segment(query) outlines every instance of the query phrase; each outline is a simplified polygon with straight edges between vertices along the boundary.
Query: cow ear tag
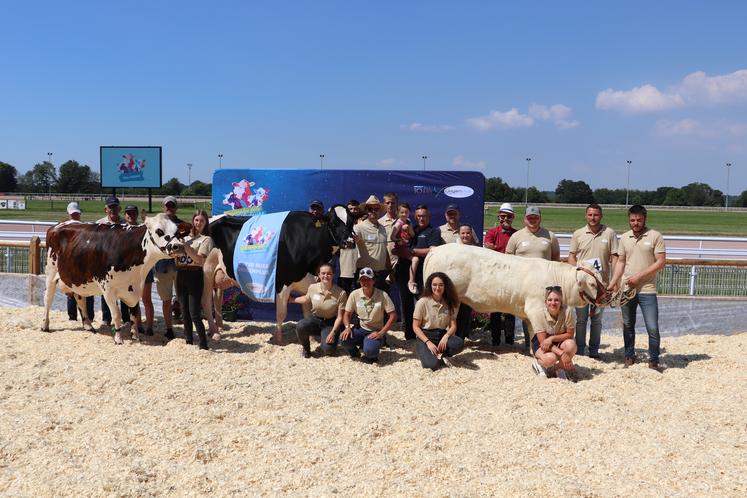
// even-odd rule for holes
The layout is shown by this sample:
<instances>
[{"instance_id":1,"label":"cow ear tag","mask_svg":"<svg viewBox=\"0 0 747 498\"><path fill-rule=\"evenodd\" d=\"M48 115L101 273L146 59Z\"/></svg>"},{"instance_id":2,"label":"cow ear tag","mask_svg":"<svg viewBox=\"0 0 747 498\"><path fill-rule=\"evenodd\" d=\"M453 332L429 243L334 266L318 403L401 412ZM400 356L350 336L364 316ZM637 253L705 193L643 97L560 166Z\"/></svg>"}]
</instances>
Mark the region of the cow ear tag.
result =
<instances>
[{"instance_id":1,"label":"cow ear tag","mask_svg":"<svg viewBox=\"0 0 747 498\"><path fill-rule=\"evenodd\" d=\"M321 228L322 224L321 221L317 220L315 223L316 228Z\"/></svg>"}]
</instances>

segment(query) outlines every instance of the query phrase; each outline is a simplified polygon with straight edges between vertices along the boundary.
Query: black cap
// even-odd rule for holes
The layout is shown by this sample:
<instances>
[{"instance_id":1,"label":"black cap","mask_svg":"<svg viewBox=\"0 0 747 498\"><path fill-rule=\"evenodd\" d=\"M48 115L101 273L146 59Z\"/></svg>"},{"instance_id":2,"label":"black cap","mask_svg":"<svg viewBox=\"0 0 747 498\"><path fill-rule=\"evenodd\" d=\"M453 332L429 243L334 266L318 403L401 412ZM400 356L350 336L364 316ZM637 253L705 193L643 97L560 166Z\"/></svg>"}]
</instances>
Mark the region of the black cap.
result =
<instances>
[{"instance_id":1,"label":"black cap","mask_svg":"<svg viewBox=\"0 0 747 498\"><path fill-rule=\"evenodd\" d=\"M116 196L111 196L106 199L105 203L106 207L119 206L120 204L119 200Z\"/></svg>"},{"instance_id":2,"label":"black cap","mask_svg":"<svg viewBox=\"0 0 747 498\"><path fill-rule=\"evenodd\" d=\"M460 211L459 206L456 204L449 204L446 208L446 212L453 211Z\"/></svg>"},{"instance_id":3,"label":"black cap","mask_svg":"<svg viewBox=\"0 0 747 498\"><path fill-rule=\"evenodd\" d=\"M131 205L127 205L124 211L126 212L133 211L139 212L139 208L135 205L129 204Z\"/></svg>"},{"instance_id":4,"label":"black cap","mask_svg":"<svg viewBox=\"0 0 747 498\"><path fill-rule=\"evenodd\" d=\"M323 209L324 205L323 204L320 200L313 200L309 203L309 207L318 206Z\"/></svg>"}]
</instances>

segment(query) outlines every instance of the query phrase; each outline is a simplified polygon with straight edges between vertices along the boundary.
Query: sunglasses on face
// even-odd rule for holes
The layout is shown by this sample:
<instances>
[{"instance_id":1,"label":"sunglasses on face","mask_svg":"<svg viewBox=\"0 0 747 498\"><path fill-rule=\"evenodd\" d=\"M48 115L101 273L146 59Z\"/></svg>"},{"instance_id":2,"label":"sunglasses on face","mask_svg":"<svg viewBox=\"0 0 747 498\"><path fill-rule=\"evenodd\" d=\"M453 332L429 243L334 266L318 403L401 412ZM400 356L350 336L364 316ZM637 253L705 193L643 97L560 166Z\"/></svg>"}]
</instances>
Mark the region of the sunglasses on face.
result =
<instances>
[{"instance_id":1,"label":"sunglasses on face","mask_svg":"<svg viewBox=\"0 0 747 498\"><path fill-rule=\"evenodd\" d=\"M499 219L503 220L506 219L512 219L515 217L512 215L499 215Z\"/></svg>"},{"instance_id":2,"label":"sunglasses on face","mask_svg":"<svg viewBox=\"0 0 747 498\"><path fill-rule=\"evenodd\" d=\"M379 208L375 207L368 207L367 206L366 211L371 212L378 212L379 210Z\"/></svg>"}]
</instances>

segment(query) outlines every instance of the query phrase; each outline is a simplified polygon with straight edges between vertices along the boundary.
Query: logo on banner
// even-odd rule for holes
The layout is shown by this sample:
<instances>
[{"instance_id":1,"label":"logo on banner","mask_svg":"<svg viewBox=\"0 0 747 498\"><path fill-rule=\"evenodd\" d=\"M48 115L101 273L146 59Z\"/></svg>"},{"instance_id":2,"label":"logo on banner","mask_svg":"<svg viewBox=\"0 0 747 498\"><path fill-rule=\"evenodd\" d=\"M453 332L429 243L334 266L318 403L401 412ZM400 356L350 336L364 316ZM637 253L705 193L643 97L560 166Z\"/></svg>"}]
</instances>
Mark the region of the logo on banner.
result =
<instances>
[{"instance_id":1,"label":"logo on banner","mask_svg":"<svg viewBox=\"0 0 747 498\"><path fill-rule=\"evenodd\" d=\"M222 192L223 200L221 204L232 207L224 213L234 215L251 215L264 213L263 205L269 198L270 189L267 189L260 186L255 188L255 182L245 179L231 183L231 191L227 192Z\"/></svg>"},{"instance_id":2,"label":"logo on banner","mask_svg":"<svg viewBox=\"0 0 747 498\"><path fill-rule=\"evenodd\" d=\"M122 156L122 160L119 164L117 168L119 172L119 180L123 182L134 181L143 181L143 171L146 165L146 159L138 159L135 155L130 153Z\"/></svg>"},{"instance_id":3,"label":"logo on banner","mask_svg":"<svg viewBox=\"0 0 747 498\"><path fill-rule=\"evenodd\" d=\"M448 197L457 198L464 198L472 196L474 194L474 190L471 187L460 185L446 187L443 191Z\"/></svg>"},{"instance_id":4,"label":"logo on banner","mask_svg":"<svg viewBox=\"0 0 747 498\"><path fill-rule=\"evenodd\" d=\"M238 248L242 251L259 251L266 250L276 234L262 225L260 225L251 229L250 233L245 238L242 245Z\"/></svg>"}]
</instances>

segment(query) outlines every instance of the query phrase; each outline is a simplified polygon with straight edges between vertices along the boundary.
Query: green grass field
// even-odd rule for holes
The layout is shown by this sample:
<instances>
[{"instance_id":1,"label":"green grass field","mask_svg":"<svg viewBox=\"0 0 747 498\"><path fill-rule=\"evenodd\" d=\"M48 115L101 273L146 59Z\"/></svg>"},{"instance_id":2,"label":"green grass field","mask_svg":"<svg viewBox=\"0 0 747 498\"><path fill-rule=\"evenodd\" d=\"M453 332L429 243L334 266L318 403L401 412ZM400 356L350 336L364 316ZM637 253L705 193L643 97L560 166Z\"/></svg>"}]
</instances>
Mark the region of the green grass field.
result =
<instances>
[{"instance_id":1,"label":"green grass field","mask_svg":"<svg viewBox=\"0 0 747 498\"><path fill-rule=\"evenodd\" d=\"M0 210L0 220L59 221L68 219L66 209L68 202L31 200L27 202L25 210ZM104 206L100 200L79 201L82 214L81 221L95 221L105 215ZM189 203L179 202L179 212L182 216L188 217L197 208L204 209L210 214L211 202L205 202ZM135 204L141 209L148 209L148 201L132 201L122 200L122 217L125 206L129 204ZM153 211L157 213L162 211L160 198L153 198Z\"/></svg>"},{"instance_id":2,"label":"green grass field","mask_svg":"<svg viewBox=\"0 0 747 498\"><path fill-rule=\"evenodd\" d=\"M654 208L649 210L648 225L665 234L690 235L700 235L747 236L747 212L738 212L683 210L658 210ZM67 218L65 210L68 202L32 200L28 202L26 210L0 210L0 220L60 221ZM555 232L562 233L571 233L585 223L583 208L542 207L543 218L542 225ZM620 233L628 230L626 211L621 208L615 209L609 208L604 210L603 222ZM104 215L104 207L99 200L81 201L82 217L83 221L95 221ZM179 214L192 213L196 207L210 211L210 202L180 203ZM485 230L497 224L497 207L492 207L485 212ZM514 227L521 228L524 208L518 206ZM161 212L160 200L153 199L153 208L155 212ZM441 224L442 216L436 213L433 219L434 224ZM147 209L147 201L134 202L138 207ZM122 204L130 204L126 200Z\"/></svg>"},{"instance_id":3,"label":"green grass field","mask_svg":"<svg viewBox=\"0 0 747 498\"><path fill-rule=\"evenodd\" d=\"M661 232L666 235L683 235L734 236L743 237L747 236L747 212L738 212L683 210L663 210L649 209L647 220L648 226ZM584 208L578 208L542 207L542 225L551 230L558 233L571 233L585 224ZM622 208L609 208L603 210L603 223L613 228L616 232L621 233L629 230L626 210ZM485 230L497 224L497 207L487 210L485 216ZM523 225L522 220L524 211L524 207L517 207L516 218L513 226L520 229Z\"/></svg>"}]
</instances>

